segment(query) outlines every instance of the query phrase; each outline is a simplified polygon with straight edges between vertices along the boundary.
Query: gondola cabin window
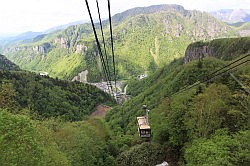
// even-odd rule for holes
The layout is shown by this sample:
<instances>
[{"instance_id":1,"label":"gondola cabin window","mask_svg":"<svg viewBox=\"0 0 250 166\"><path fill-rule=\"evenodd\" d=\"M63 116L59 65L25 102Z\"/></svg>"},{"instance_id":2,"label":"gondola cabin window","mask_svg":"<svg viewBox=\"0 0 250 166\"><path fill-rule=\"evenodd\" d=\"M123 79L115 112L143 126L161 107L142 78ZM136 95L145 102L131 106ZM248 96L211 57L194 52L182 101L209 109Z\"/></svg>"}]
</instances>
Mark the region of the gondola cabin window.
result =
<instances>
[{"instance_id":1,"label":"gondola cabin window","mask_svg":"<svg viewBox=\"0 0 250 166\"><path fill-rule=\"evenodd\" d=\"M150 138L151 136L151 129L149 125L148 126L147 118L144 116L140 117L137 117L138 132L140 137L143 138Z\"/></svg>"}]
</instances>

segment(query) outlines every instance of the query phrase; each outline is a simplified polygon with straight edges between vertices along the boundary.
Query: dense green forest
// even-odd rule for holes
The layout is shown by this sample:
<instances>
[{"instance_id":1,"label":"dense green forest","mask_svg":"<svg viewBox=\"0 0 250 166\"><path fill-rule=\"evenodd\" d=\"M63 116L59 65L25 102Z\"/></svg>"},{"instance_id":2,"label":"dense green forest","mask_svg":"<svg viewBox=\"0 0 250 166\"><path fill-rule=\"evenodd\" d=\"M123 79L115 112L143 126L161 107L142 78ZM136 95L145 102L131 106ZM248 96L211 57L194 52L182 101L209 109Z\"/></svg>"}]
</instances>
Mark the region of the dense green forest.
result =
<instances>
[{"instance_id":1,"label":"dense green forest","mask_svg":"<svg viewBox=\"0 0 250 166\"><path fill-rule=\"evenodd\" d=\"M117 68L118 72L118 78L130 78L145 73L152 73L166 64L177 58L183 57L187 46L194 41L203 40L207 41L212 39L224 37L232 37L239 36L239 31L222 22L205 12L185 10L182 6L176 5L158 5L141 8L136 8L117 14L112 17L113 23L114 42ZM96 82L102 80L101 70L98 53L90 23L77 26L72 26L64 30L59 31L46 35L42 35L28 41L21 42L11 45L6 46L3 53L6 55L23 69L37 72L44 71L48 72L51 77L56 77L70 80L81 71L85 70L89 70L88 79L91 82ZM109 29L108 21L104 20L104 32L108 54L108 58L111 64L110 48ZM96 23L97 32L100 36L100 26Z\"/></svg>"},{"instance_id":2,"label":"dense green forest","mask_svg":"<svg viewBox=\"0 0 250 166\"><path fill-rule=\"evenodd\" d=\"M147 104L150 110L150 118L149 120L153 135L151 143L157 143L161 145L165 154L165 159L174 165L249 165L250 161L249 149L250 151L249 142L250 138L249 123L250 98L248 93L228 73L207 82L201 84L182 93L174 94L184 87L206 80L208 75L235 60L239 58L245 57L246 63L231 71L238 80L243 84L247 90L250 86L250 67L249 63L250 57L250 53L242 54L236 54L230 58L223 55L214 57L206 57L201 60L195 60L185 64L183 59L179 59L164 67L146 79L129 81L129 93L134 97L122 106L114 108L106 117L107 121L116 135L124 137L129 140L124 146L129 149L121 153L122 160L118 159L118 165L126 165L127 162L131 165L143 165L138 163L141 159L136 157L138 152L132 147L140 141L137 135L137 131L135 123L135 116L145 115L141 105ZM230 43L231 39L215 40L215 43L220 42L221 47L225 47L223 43ZM237 49L241 50L244 45L240 45ZM200 44L197 43L192 46ZM227 52L227 50L222 51ZM230 59L230 61L225 60Z\"/></svg>"},{"instance_id":3,"label":"dense green forest","mask_svg":"<svg viewBox=\"0 0 250 166\"><path fill-rule=\"evenodd\" d=\"M2 106L3 105L10 106L19 110L26 109L31 111L39 117L44 118L55 117L59 116L63 119L72 121L76 121L81 120L95 111L95 107L99 104L112 104L113 101L109 95L96 88L91 85L74 82L64 81L47 77L41 76L33 73L21 71L8 71L0 70L0 89L1 99L0 103L3 102Z\"/></svg>"},{"instance_id":4,"label":"dense green forest","mask_svg":"<svg viewBox=\"0 0 250 166\"><path fill-rule=\"evenodd\" d=\"M14 114L4 109L0 108L0 147L1 151L0 160L0 165L8 166L13 165L25 166L30 165L58 166L81 165L92 166L96 165L111 166L115 165L115 161L112 155L112 145L110 142L112 136L107 125L101 119L90 119L85 121L73 122L66 122L59 119L54 119L54 118L41 121L33 120L31 119L30 115L23 113Z\"/></svg>"},{"instance_id":5,"label":"dense green forest","mask_svg":"<svg viewBox=\"0 0 250 166\"><path fill-rule=\"evenodd\" d=\"M0 165L98 165L102 166L123 165L139 166L144 165L155 165L166 161L171 165L226 165L248 166L250 161L249 144L250 137L249 124L250 96L243 88L249 89L250 78L249 53L244 54L238 53L230 58L222 56L209 57L184 63L184 58L178 59L158 70L147 78L140 80L128 80L129 92L133 98L120 106L115 106L109 96L101 92L92 86L80 83L70 82L40 76L30 72L1 70L0 107L0 147L4 152L0 157ZM181 89L205 80L210 73L240 58L248 62L239 66L230 72L245 86L243 87L227 73L201 84L181 93L175 94ZM150 111L150 116L149 120L152 131L152 139L148 142L140 139L137 133L136 116L145 115L141 104L147 104ZM89 118L88 115L95 110L95 104L108 103L113 105L113 109L106 115L105 119L97 118ZM230 43L231 39L221 39L214 42L221 42L221 48L224 43ZM191 46L199 47L199 42Z\"/></svg>"},{"instance_id":6,"label":"dense green forest","mask_svg":"<svg viewBox=\"0 0 250 166\"><path fill-rule=\"evenodd\" d=\"M4 56L0 54L0 63L1 61L0 66L0 70L20 70L20 69L17 65L10 61Z\"/></svg>"},{"instance_id":7,"label":"dense green forest","mask_svg":"<svg viewBox=\"0 0 250 166\"><path fill-rule=\"evenodd\" d=\"M89 115L96 110L96 106L100 104L114 105L114 102L109 95L90 85L74 82L64 81L57 79L53 79L46 76L42 76L26 71L22 71L13 63L3 56L1 56L0 63L3 66L0 71L0 147L1 151L0 160L0 165L6 166L15 165L25 166L30 165L42 165L46 166L51 165L55 166L68 165L97 165L110 166L115 165L114 153L112 149L114 143L112 143L113 138L112 133L107 124L101 119L89 118Z\"/></svg>"}]
</instances>

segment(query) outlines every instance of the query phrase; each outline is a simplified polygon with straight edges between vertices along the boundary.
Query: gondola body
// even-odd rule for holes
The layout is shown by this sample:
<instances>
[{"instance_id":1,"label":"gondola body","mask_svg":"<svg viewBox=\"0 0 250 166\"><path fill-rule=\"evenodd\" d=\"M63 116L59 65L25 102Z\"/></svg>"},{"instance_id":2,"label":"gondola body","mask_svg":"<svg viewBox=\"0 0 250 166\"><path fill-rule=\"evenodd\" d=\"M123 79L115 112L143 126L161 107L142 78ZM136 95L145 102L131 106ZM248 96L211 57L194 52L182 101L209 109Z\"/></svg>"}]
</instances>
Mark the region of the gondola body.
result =
<instances>
[{"instance_id":1,"label":"gondola body","mask_svg":"<svg viewBox=\"0 0 250 166\"><path fill-rule=\"evenodd\" d=\"M143 138L150 138L151 136L151 129L149 125L146 117L144 116L140 117L137 117L138 132L140 137Z\"/></svg>"}]
</instances>

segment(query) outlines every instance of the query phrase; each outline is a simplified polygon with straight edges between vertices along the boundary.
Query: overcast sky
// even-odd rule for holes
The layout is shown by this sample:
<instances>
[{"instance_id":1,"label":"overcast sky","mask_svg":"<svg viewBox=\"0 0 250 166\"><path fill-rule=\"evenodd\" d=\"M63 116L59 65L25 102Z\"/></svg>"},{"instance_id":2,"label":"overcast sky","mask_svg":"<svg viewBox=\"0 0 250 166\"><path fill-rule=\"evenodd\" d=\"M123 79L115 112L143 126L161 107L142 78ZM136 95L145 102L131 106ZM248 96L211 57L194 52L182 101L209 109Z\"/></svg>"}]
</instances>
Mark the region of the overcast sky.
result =
<instances>
[{"instance_id":1,"label":"overcast sky","mask_svg":"<svg viewBox=\"0 0 250 166\"><path fill-rule=\"evenodd\" d=\"M1 0L0 7L0 36L7 35L13 33L19 33L27 31L43 31L52 27L80 20L84 20L89 19L85 3L85 0ZM116 13L119 13L131 8L136 7L140 7L161 4L178 4L182 5L186 9L195 9L205 11L211 11L221 9L250 9L250 0L110 0L111 4L112 15ZM101 8L101 13L103 18L107 18L107 0L99 0ZM91 8L93 12L94 18L97 18L96 9L95 0L88 0Z\"/></svg>"}]
</instances>

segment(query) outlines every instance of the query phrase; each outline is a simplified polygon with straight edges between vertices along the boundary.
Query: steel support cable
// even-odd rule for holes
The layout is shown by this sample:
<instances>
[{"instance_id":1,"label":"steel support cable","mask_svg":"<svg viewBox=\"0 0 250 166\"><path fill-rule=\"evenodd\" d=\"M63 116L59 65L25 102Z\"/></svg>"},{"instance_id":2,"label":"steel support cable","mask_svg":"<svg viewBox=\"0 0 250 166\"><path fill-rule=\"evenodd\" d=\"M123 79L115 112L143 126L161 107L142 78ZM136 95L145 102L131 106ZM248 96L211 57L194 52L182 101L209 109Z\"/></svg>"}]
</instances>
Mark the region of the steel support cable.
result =
<instances>
[{"instance_id":1,"label":"steel support cable","mask_svg":"<svg viewBox=\"0 0 250 166\"><path fill-rule=\"evenodd\" d=\"M171 95L171 97L177 95L193 88L203 83L209 82L210 81L216 77L217 77L224 74L233 69L238 67L239 66L244 64L245 63L249 62L250 60L246 60L246 61L240 63L226 70L215 75L208 79L204 80L200 82L195 83L195 84L190 86L190 87L185 88Z\"/></svg>"},{"instance_id":2,"label":"steel support cable","mask_svg":"<svg viewBox=\"0 0 250 166\"><path fill-rule=\"evenodd\" d=\"M212 73L211 73L207 76L206 77L208 78L213 75L222 70L232 65L233 64L237 63L235 62L239 62L239 61L244 59L248 57L249 56L250 56L249 52L248 54L232 62L227 65L220 68ZM187 88L189 86L185 86L183 89Z\"/></svg>"},{"instance_id":3,"label":"steel support cable","mask_svg":"<svg viewBox=\"0 0 250 166\"><path fill-rule=\"evenodd\" d=\"M208 75L207 77L209 77L214 74L224 69L225 68L226 68L239 61L246 58L246 57L250 56L250 54L248 54L236 60L225 66L224 66L221 68Z\"/></svg>"},{"instance_id":4,"label":"steel support cable","mask_svg":"<svg viewBox=\"0 0 250 166\"><path fill-rule=\"evenodd\" d=\"M107 72L109 80L110 82L111 80L111 79L109 67L108 57L107 56L106 45L104 37L102 22L101 17L99 5L98 0L96 0L97 10L98 10L99 22L101 30L102 40L104 48L105 58L107 66ZM111 82L108 83L110 84L112 93L113 93L112 86Z\"/></svg>"},{"instance_id":5,"label":"steel support cable","mask_svg":"<svg viewBox=\"0 0 250 166\"><path fill-rule=\"evenodd\" d=\"M96 31L93 20L89 6L88 2L89 1L85 0L87 8L90 18L94 34L96 42L97 42L97 45L100 56L101 62L104 70L104 74L106 78L107 83L107 85L109 80L108 79L106 65L105 65L103 56L100 44ZM109 86L108 87L109 89Z\"/></svg>"},{"instance_id":6,"label":"steel support cable","mask_svg":"<svg viewBox=\"0 0 250 166\"><path fill-rule=\"evenodd\" d=\"M110 4L110 0L108 0L108 4L109 18L110 28L111 42L112 55L113 65L114 78L115 86L115 90L117 93L116 82L116 71L115 62L114 51L113 36L112 26L111 11Z\"/></svg>"},{"instance_id":7,"label":"steel support cable","mask_svg":"<svg viewBox=\"0 0 250 166\"><path fill-rule=\"evenodd\" d=\"M239 61L246 58L246 57L250 56L250 54L248 54L232 62L225 66L224 66L221 68L208 75L207 78L211 76L224 69ZM190 86L186 86L179 91L179 93L182 89L183 90L187 88L190 88ZM195 86L198 82L197 82L193 85L191 86Z\"/></svg>"}]
</instances>

